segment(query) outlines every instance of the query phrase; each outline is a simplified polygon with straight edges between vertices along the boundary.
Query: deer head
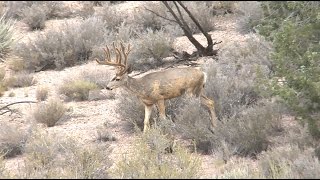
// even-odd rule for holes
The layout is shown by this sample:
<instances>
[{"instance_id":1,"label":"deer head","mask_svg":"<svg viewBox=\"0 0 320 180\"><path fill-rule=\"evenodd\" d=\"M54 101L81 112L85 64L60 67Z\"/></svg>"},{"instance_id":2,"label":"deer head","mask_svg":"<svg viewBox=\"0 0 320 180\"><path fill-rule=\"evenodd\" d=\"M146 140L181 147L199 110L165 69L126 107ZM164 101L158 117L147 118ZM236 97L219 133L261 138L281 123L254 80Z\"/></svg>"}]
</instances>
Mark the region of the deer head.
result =
<instances>
[{"instance_id":1,"label":"deer head","mask_svg":"<svg viewBox=\"0 0 320 180\"><path fill-rule=\"evenodd\" d=\"M129 54L131 50L130 48L130 44L128 44L127 50L121 41L120 46L120 48L116 46L114 42L113 43L113 47L116 57L115 62L112 62L110 55L110 51L107 45L106 44L106 48L104 48L105 56L106 54L105 60L101 61L97 59L96 60L98 64L114 66L116 67L116 74L114 78L108 83L107 88L107 89L111 90L121 86L125 84L127 80L128 76L128 73L130 73L130 67L128 64L128 54ZM122 64L122 54L124 58L124 62Z\"/></svg>"}]
</instances>

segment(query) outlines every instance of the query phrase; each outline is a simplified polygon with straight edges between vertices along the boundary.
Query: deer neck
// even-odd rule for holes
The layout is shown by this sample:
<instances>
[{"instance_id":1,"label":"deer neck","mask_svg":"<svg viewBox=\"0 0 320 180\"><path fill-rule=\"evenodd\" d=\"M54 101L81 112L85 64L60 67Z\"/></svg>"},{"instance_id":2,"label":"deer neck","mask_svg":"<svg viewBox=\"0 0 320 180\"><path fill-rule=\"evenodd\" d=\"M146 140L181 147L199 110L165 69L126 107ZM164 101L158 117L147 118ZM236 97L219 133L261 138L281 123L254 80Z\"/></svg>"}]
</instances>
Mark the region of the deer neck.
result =
<instances>
[{"instance_id":1,"label":"deer neck","mask_svg":"<svg viewBox=\"0 0 320 180\"><path fill-rule=\"evenodd\" d=\"M128 75L127 83L126 81L125 87L134 94L139 95L137 96L142 96L143 90L144 90L143 87L144 89L142 82L141 84L140 78L133 78L129 76Z\"/></svg>"}]
</instances>

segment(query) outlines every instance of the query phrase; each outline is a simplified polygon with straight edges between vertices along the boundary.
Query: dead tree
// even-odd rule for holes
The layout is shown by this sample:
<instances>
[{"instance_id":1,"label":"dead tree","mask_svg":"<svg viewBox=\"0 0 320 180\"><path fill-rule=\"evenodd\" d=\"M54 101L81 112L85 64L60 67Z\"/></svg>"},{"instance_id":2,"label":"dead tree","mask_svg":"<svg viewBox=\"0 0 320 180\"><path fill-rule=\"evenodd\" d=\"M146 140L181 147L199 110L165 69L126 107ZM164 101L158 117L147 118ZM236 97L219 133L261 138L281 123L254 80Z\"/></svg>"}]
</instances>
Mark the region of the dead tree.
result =
<instances>
[{"instance_id":1,"label":"dead tree","mask_svg":"<svg viewBox=\"0 0 320 180\"><path fill-rule=\"evenodd\" d=\"M184 33L184 34L189 40L196 48L197 52L192 53L191 55L185 52L180 56L184 57L184 56L188 57L201 56L199 57L206 56L216 56L218 50L214 50L213 47L215 45L221 43L221 41L219 42L214 42L213 44L213 41L211 37L202 27L199 22L188 9L181 1L173 1L174 6L176 9L176 13L173 9L173 5L172 8L168 3L168 1L162 1L162 2L166 7L171 15L172 15L174 19L170 19L163 16L151 10L147 9L145 9L149 11L166 20L177 23L182 29ZM196 25L204 36L206 37L207 41L207 48L202 45L193 37L192 32L190 28L186 22L180 9L179 4L191 19Z\"/></svg>"},{"instance_id":2,"label":"dead tree","mask_svg":"<svg viewBox=\"0 0 320 180\"><path fill-rule=\"evenodd\" d=\"M27 103L38 103L34 101L18 101L20 102L16 102L8 104L4 106L0 107L0 115L2 115L10 112L11 113L10 115L14 114L12 113L16 113L18 112L14 110L9 107L16 104Z\"/></svg>"}]
</instances>

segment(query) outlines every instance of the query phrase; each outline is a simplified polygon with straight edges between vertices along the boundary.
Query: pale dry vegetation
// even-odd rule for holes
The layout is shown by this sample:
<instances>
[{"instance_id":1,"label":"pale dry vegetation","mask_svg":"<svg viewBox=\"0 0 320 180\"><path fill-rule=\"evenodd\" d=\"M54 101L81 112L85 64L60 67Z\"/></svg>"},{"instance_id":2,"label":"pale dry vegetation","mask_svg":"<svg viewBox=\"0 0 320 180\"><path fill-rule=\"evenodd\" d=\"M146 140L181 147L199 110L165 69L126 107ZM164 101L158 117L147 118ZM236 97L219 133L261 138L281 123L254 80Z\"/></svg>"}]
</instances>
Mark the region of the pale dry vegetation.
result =
<instances>
[{"instance_id":1,"label":"pale dry vegetation","mask_svg":"<svg viewBox=\"0 0 320 180\"><path fill-rule=\"evenodd\" d=\"M183 30L175 23L164 19L149 11L153 11L167 18L174 19L161 2L146 2L128 13L121 11L123 2L113 1L78 2L74 4L50 1L44 2L29 1L17 2L1 2L0 35L0 88L1 97L10 87L10 93L1 99L1 106L13 99L20 98L23 91L28 92L24 100L38 100L28 117L24 117L24 111L12 111L13 116L5 116L0 125L0 178L168 178L202 178L207 176L201 168L206 167L214 173L210 178L320 178L320 151L319 140L314 139L308 127L299 122L294 122L299 116L293 117L289 107L277 96L273 95L267 82L274 74L275 65L270 54L276 52L271 42L260 36L257 25L269 18L263 15L263 2L237 2L231 1L183 2L203 27L215 40L224 41L219 48L218 57L200 57L196 60L208 77L204 88L205 94L215 102L215 111L219 121L214 133L210 129L210 113L200 102L199 98L183 96L165 101L167 119L160 121L157 108L153 108L150 131L142 134L144 114L144 107L137 97L126 91L120 90L110 96L106 95L98 102L92 102L91 93L101 93L113 76L114 70L103 66L90 65L95 58L105 60L104 47L118 41L132 44L133 49L128 58L134 74L162 68L179 45ZM95 125L93 139L74 123L84 123L86 129L92 126L91 121L103 114L104 126ZM221 20L228 25L225 32L232 36L237 33L234 39L222 39L214 33L221 34ZM8 169L7 160L13 160L18 155L24 160L15 170ZM202 165L203 157L223 162L218 167ZM112 157L118 161L113 162L109 159L110 153L123 153L108 150L110 144L116 149L131 151ZM201 33L196 25L183 13L192 34ZM81 143L60 129L67 129L81 134ZM72 69L58 85L51 81L70 69ZM12 121L25 125L27 129L11 125ZM70 122L63 123L73 108ZM76 72L72 70L79 65L84 66ZM14 35L17 29L26 34ZM111 123L111 118L116 118L116 124ZM46 73L58 75L49 78ZM47 98L56 93L59 97ZM134 137L133 144L126 143ZM316 60L316 54L309 53ZM126 121L125 126L119 121ZM270 25L264 28L275 28ZM236 21L230 23L230 18ZM274 6L265 6L270 9Z\"/></svg>"},{"instance_id":2,"label":"pale dry vegetation","mask_svg":"<svg viewBox=\"0 0 320 180\"><path fill-rule=\"evenodd\" d=\"M14 125L8 125L4 123L1 123L0 130L0 150L1 158L10 158L14 157L23 153L28 133Z\"/></svg>"},{"instance_id":3,"label":"pale dry vegetation","mask_svg":"<svg viewBox=\"0 0 320 180\"><path fill-rule=\"evenodd\" d=\"M53 99L49 99L48 102L43 102L39 103L37 107L34 111L33 114L34 119L35 117L36 122L42 123L49 127L55 126L58 121L62 118L66 111L66 108L64 104L59 99L51 98Z\"/></svg>"}]
</instances>

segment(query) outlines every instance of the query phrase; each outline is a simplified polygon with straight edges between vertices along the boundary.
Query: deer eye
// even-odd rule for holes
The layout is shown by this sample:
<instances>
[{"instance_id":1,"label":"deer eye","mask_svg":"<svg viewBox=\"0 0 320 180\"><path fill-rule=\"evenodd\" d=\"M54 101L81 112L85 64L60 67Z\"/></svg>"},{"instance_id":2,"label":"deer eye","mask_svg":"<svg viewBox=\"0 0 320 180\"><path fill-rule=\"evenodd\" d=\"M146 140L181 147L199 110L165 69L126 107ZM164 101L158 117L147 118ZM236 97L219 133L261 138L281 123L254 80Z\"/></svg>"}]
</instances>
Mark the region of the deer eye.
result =
<instances>
[{"instance_id":1,"label":"deer eye","mask_svg":"<svg viewBox=\"0 0 320 180\"><path fill-rule=\"evenodd\" d=\"M115 78L115 81L119 81L121 80L117 78L116 80Z\"/></svg>"}]
</instances>

